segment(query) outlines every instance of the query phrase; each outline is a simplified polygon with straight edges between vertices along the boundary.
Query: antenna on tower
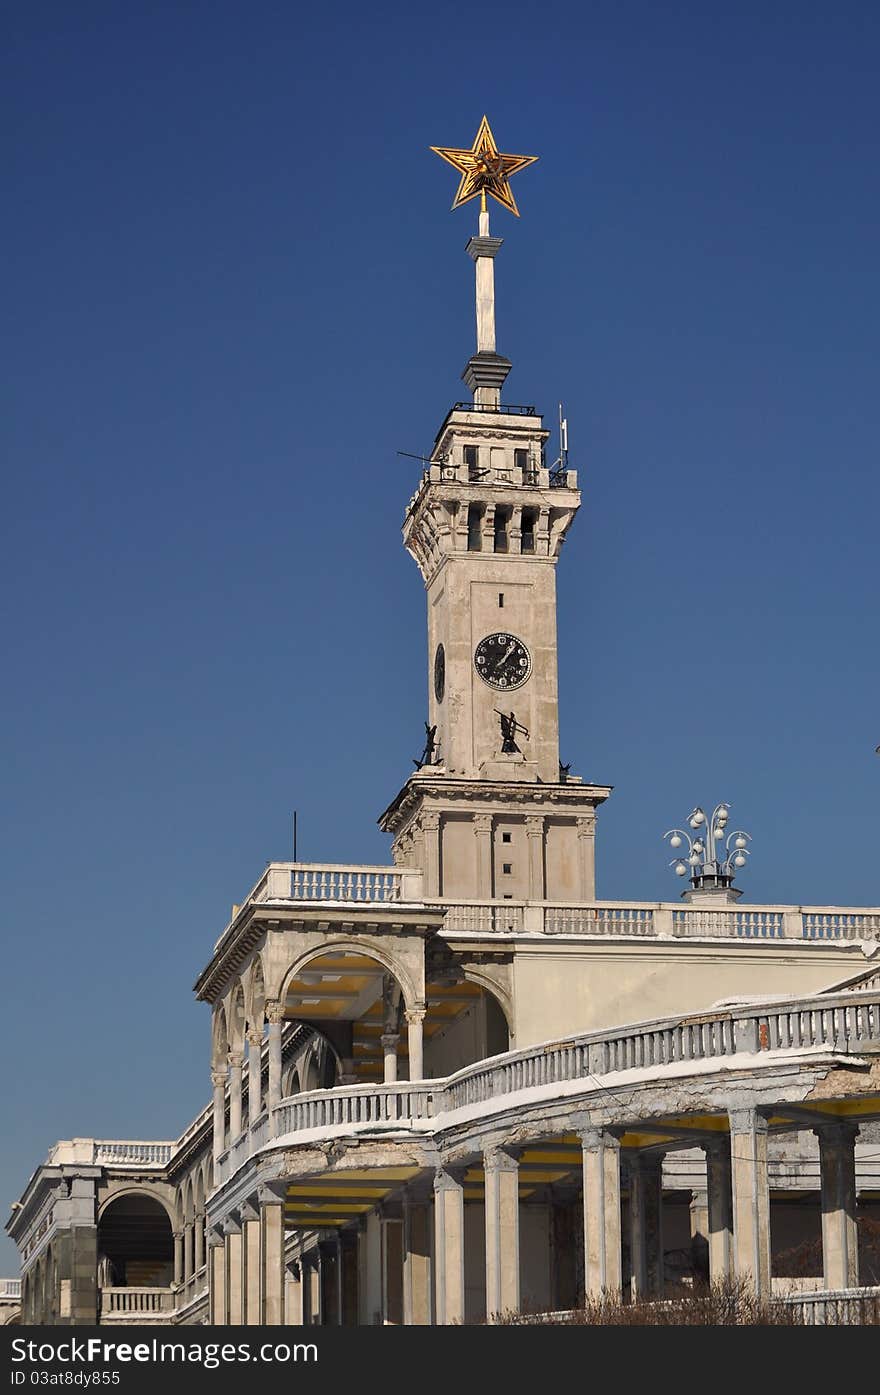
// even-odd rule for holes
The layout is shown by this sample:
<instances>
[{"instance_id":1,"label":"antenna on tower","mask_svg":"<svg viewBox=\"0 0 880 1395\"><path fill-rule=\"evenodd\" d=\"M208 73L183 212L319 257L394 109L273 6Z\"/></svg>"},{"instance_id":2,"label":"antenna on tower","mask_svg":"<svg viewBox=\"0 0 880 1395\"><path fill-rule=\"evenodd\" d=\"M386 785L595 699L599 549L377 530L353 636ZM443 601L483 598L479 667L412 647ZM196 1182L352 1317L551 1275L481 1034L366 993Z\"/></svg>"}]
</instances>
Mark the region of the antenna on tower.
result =
<instances>
[{"instance_id":1,"label":"antenna on tower","mask_svg":"<svg viewBox=\"0 0 880 1395\"><path fill-rule=\"evenodd\" d=\"M559 445L559 454L550 472L550 484L565 485L568 466L568 423L563 414L563 405L560 401L558 409Z\"/></svg>"}]
</instances>

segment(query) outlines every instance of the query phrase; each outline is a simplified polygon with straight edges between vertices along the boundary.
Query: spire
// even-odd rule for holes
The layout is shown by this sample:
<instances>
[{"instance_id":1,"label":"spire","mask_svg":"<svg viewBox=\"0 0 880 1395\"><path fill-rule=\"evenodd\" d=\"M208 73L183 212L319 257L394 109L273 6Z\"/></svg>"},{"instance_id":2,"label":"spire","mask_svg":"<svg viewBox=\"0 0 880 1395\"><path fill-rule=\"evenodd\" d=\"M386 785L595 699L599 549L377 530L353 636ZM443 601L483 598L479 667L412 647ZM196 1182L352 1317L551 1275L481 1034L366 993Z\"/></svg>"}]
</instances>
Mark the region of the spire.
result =
<instances>
[{"instance_id":1,"label":"spire","mask_svg":"<svg viewBox=\"0 0 880 1395\"><path fill-rule=\"evenodd\" d=\"M496 352L495 321L494 261L503 240L489 235L488 193L516 216L520 214L508 183L511 175L535 161L539 157L503 154L499 151L487 119L484 114L471 150L435 146L430 148L460 172L461 179L453 204L453 209L479 195L481 202L478 235L469 240L466 250L475 263L476 295L477 352L467 362L462 378L473 393L475 405L498 409L500 403L501 389L511 368L510 361Z\"/></svg>"}]
</instances>

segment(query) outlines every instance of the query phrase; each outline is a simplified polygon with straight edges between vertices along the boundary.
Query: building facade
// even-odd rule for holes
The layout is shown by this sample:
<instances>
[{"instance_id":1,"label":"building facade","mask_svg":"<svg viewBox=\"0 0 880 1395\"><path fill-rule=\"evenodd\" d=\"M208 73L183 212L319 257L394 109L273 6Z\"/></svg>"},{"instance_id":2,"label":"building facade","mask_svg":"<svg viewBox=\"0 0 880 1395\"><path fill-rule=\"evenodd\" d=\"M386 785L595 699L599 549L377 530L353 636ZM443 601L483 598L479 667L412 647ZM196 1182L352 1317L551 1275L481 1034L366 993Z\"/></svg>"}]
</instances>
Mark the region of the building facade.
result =
<instances>
[{"instance_id":1,"label":"building facade","mask_svg":"<svg viewBox=\"0 0 880 1395\"><path fill-rule=\"evenodd\" d=\"M212 1008L211 1101L175 1141L61 1141L34 1173L6 1225L22 1253L20 1320L25 1323L451 1323L574 1306L588 1293L661 1294L668 1285L737 1274L765 1295L786 1284L840 1290L880 1281L868 1240L880 1214L880 908L742 905L728 881L696 873L682 902L635 903L596 900L596 817L612 789L589 783L560 763L557 677L556 566L582 498L565 452L549 467L545 423L535 408L501 402L509 364L495 348L493 266L500 249L484 209L467 249L476 270L478 347L462 374L473 398L448 410L404 519L403 538L426 587L428 716L424 759L380 816L394 859L387 867L271 863L222 931L194 988Z\"/></svg>"}]
</instances>

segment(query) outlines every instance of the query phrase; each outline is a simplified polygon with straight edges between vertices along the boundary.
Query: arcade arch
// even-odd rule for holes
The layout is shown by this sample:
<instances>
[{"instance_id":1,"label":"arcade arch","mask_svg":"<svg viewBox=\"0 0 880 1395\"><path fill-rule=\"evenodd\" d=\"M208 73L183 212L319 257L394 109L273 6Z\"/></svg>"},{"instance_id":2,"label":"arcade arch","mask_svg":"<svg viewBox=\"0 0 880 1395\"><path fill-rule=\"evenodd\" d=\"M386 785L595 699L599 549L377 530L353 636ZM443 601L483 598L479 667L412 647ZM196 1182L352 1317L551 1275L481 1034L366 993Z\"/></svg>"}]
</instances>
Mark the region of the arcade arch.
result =
<instances>
[{"instance_id":1,"label":"arcade arch","mask_svg":"<svg viewBox=\"0 0 880 1395\"><path fill-rule=\"evenodd\" d=\"M115 1196L104 1205L99 1217L97 1238L99 1279L103 1287L167 1287L172 1283L174 1272L174 1244L171 1218L162 1202L155 1197L141 1191L132 1191Z\"/></svg>"}]
</instances>

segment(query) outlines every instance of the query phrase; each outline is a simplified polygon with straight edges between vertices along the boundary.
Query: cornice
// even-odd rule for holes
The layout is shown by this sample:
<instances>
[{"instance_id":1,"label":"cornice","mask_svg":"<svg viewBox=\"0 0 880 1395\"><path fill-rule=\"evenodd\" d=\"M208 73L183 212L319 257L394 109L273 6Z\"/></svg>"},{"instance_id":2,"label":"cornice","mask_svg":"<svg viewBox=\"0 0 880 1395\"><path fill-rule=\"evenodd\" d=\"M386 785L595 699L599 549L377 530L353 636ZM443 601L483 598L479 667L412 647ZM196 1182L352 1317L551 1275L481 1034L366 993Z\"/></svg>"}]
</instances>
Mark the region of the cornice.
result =
<instances>
[{"instance_id":1,"label":"cornice","mask_svg":"<svg viewBox=\"0 0 880 1395\"><path fill-rule=\"evenodd\" d=\"M338 928L347 932L376 933L380 930L393 933L414 933L426 938L435 933L443 925L443 914L433 907L389 901L365 902L323 902L275 899L252 903L231 927L228 940L219 948L193 987L199 1000L216 1003L255 946L268 933L292 929L315 927L325 931Z\"/></svg>"},{"instance_id":2,"label":"cornice","mask_svg":"<svg viewBox=\"0 0 880 1395\"><path fill-rule=\"evenodd\" d=\"M527 806L544 813L548 806L555 812L577 816L585 808L594 809L609 797L614 787L593 784L559 783L529 783L479 780L444 776L431 776L418 772L411 776L392 802L379 817L378 824L383 831L395 833L407 824L422 805L428 805L433 812L443 812L446 806L466 803L474 806L474 812L492 813L499 805L507 808L512 805Z\"/></svg>"}]
</instances>

